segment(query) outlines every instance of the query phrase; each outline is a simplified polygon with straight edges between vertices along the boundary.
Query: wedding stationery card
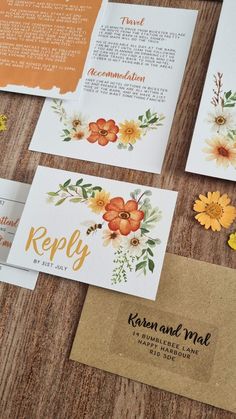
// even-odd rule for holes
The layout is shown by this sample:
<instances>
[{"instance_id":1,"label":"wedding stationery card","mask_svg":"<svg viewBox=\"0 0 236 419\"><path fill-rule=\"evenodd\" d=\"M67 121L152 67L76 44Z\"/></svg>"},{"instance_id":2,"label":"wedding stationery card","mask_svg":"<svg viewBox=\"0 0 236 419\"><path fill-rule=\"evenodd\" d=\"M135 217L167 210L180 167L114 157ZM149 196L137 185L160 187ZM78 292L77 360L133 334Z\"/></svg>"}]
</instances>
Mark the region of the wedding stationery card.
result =
<instances>
[{"instance_id":1,"label":"wedding stationery card","mask_svg":"<svg viewBox=\"0 0 236 419\"><path fill-rule=\"evenodd\" d=\"M236 181L236 84L235 80L236 66L236 46L235 42L236 30L235 26L236 6L235 0L224 0L220 19L208 72L199 111L194 133L186 169L188 171L214 177Z\"/></svg>"},{"instance_id":2,"label":"wedding stationery card","mask_svg":"<svg viewBox=\"0 0 236 419\"><path fill-rule=\"evenodd\" d=\"M7 259L23 210L28 194L30 186L26 184L2 179L0 179L0 281L30 289L34 289L36 284L38 273L28 270L28 269L16 267L8 264Z\"/></svg>"},{"instance_id":3,"label":"wedding stationery card","mask_svg":"<svg viewBox=\"0 0 236 419\"><path fill-rule=\"evenodd\" d=\"M71 359L110 372L156 387L236 413L236 353L235 349L236 335L235 321L236 313L236 282L235 270L181 257L167 253L164 264L156 301L154 302L123 295L94 287L89 288L71 353Z\"/></svg>"},{"instance_id":4,"label":"wedding stationery card","mask_svg":"<svg viewBox=\"0 0 236 419\"><path fill-rule=\"evenodd\" d=\"M78 95L79 81L82 75L92 33L96 20L102 13L101 5L106 4L107 0L56 0L0 0L0 90L53 97L69 98Z\"/></svg>"},{"instance_id":5,"label":"wedding stationery card","mask_svg":"<svg viewBox=\"0 0 236 419\"><path fill-rule=\"evenodd\" d=\"M176 192L147 187L43 167L38 167L8 260L9 263L18 264L23 267L40 271L134 295L150 299L155 299L164 256L177 196Z\"/></svg>"},{"instance_id":6,"label":"wedding stationery card","mask_svg":"<svg viewBox=\"0 0 236 419\"><path fill-rule=\"evenodd\" d=\"M176 106L197 16L197 11L115 3L108 3L99 24L93 44L90 49L83 76L80 95L78 101L47 100L41 114L30 146L31 150L113 165L156 173L160 173Z\"/></svg>"}]
</instances>

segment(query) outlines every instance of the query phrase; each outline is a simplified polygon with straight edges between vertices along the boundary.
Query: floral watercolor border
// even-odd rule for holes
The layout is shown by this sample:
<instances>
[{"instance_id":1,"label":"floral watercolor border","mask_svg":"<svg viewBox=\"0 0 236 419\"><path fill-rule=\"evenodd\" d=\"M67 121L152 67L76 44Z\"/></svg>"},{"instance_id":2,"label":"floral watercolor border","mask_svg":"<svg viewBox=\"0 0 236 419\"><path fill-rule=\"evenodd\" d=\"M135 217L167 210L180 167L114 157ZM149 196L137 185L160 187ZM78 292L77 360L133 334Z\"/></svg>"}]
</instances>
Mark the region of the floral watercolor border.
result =
<instances>
[{"instance_id":1,"label":"floral watercolor border","mask_svg":"<svg viewBox=\"0 0 236 419\"><path fill-rule=\"evenodd\" d=\"M130 193L130 199L126 200L122 197L118 196L112 197L110 193L98 186L87 183L82 178L73 183L70 178L64 183L59 185L56 191L47 193L48 201L57 207L67 202L74 204L85 204L91 212L101 217L98 222L87 220L82 223L86 228L85 233L88 236L102 233L103 247L111 246L114 250L114 267L111 280L112 284L115 284L128 281L128 274L132 272L140 273L142 276L146 276L148 272L154 273L155 269L155 255L156 247L161 243L160 239L152 236L152 231L162 218L162 213L158 207L154 207L151 201L152 191L137 189Z\"/></svg>"},{"instance_id":2,"label":"floral watercolor border","mask_svg":"<svg viewBox=\"0 0 236 419\"><path fill-rule=\"evenodd\" d=\"M87 140L91 144L96 143L103 147L115 142L119 150L125 149L126 150L133 151L136 142L146 136L150 131L159 129L159 127L163 126L165 116L149 109L135 120L125 120L119 124L112 119L108 119L100 118L95 121L89 122L85 116L81 113L76 113L71 116L68 115L63 105L63 100L53 100L52 108L59 118L60 121L64 126L61 137L64 142Z\"/></svg>"},{"instance_id":3,"label":"floral watercolor border","mask_svg":"<svg viewBox=\"0 0 236 419\"><path fill-rule=\"evenodd\" d=\"M236 93L231 90L224 92L223 87L223 73L218 72L214 77L214 83L213 96L211 101L214 111L209 113L207 121L211 126L211 130L214 134L213 136L205 141L207 145L202 151L207 154L206 160L215 162L218 167L223 167L226 169L233 166L236 170L236 113L231 111L236 107Z\"/></svg>"}]
</instances>

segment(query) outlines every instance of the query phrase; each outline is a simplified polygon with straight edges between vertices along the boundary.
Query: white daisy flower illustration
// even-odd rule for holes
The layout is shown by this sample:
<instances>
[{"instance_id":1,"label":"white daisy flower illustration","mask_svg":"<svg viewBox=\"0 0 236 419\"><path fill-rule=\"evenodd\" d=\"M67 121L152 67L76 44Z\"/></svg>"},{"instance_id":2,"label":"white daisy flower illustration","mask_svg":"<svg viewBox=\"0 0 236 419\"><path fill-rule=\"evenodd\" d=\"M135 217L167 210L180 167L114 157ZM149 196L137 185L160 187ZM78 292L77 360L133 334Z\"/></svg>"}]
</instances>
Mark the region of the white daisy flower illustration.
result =
<instances>
[{"instance_id":1,"label":"white daisy flower illustration","mask_svg":"<svg viewBox=\"0 0 236 419\"><path fill-rule=\"evenodd\" d=\"M131 256L137 257L141 256L142 251L145 247L145 245L148 239L140 234L141 233L133 233L123 239L123 247L128 251Z\"/></svg>"},{"instance_id":2,"label":"white daisy flower illustration","mask_svg":"<svg viewBox=\"0 0 236 419\"><path fill-rule=\"evenodd\" d=\"M211 124L212 126L212 130L213 132L217 132L219 134L225 135L231 130L235 129L236 121L236 119L235 114L232 113L227 110L221 108L223 107L220 106L216 107L216 108L214 113L209 113L208 116L207 122Z\"/></svg>"}]
</instances>

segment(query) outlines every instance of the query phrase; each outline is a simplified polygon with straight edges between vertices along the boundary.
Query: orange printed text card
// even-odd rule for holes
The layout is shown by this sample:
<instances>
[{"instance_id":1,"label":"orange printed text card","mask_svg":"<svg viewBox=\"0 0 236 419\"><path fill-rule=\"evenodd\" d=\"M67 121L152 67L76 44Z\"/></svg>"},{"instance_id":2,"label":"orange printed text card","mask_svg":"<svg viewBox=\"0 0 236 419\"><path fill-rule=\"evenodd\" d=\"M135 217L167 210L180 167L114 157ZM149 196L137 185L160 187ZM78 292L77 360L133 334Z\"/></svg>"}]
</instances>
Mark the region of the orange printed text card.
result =
<instances>
[{"instance_id":1,"label":"orange printed text card","mask_svg":"<svg viewBox=\"0 0 236 419\"><path fill-rule=\"evenodd\" d=\"M90 43L91 36L93 31L101 7L107 1L97 0L1 0L0 7L0 89L10 91L53 97L73 97L77 92L80 78L81 78Z\"/></svg>"}]
</instances>

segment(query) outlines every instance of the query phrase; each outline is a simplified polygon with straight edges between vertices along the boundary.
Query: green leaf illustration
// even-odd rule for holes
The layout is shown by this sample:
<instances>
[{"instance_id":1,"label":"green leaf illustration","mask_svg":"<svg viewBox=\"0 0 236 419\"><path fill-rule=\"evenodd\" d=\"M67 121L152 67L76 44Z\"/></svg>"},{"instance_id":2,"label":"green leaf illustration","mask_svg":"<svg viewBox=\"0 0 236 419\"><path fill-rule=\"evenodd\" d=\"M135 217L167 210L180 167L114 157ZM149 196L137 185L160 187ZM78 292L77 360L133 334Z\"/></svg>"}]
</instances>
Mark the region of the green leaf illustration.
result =
<instances>
[{"instance_id":1,"label":"green leaf illustration","mask_svg":"<svg viewBox=\"0 0 236 419\"><path fill-rule=\"evenodd\" d=\"M61 199L58 201L57 202L55 205L55 206L59 206L63 204L65 202L66 198L62 198L64 199Z\"/></svg>"},{"instance_id":2,"label":"green leaf illustration","mask_svg":"<svg viewBox=\"0 0 236 419\"><path fill-rule=\"evenodd\" d=\"M47 195L54 197L58 196L58 193L56 192L48 192Z\"/></svg>"},{"instance_id":3,"label":"green leaf illustration","mask_svg":"<svg viewBox=\"0 0 236 419\"><path fill-rule=\"evenodd\" d=\"M149 248L147 248L147 253L148 251L149 255L153 257L154 255L151 249Z\"/></svg>"},{"instance_id":4,"label":"green leaf illustration","mask_svg":"<svg viewBox=\"0 0 236 419\"><path fill-rule=\"evenodd\" d=\"M75 203L80 203L82 200L82 198L72 198L71 197L70 202Z\"/></svg>"},{"instance_id":5,"label":"green leaf illustration","mask_svg":"<svg viewBox=\"0 0 236 419\"><path fill-rule=\"evenodd\" d=\"M102 191L102 188L98 186L96 186L92 188L94 192L95 191Z\"/></svg>"},{"instance_id":6,"label":"green leaf illustration","mask_svg":"<svg viewBox=\"0 0 236 419\"><path fill-rule=\"evenodd\" d=\"M155 265L153 261L154 260L149 259L148 261L148 265L149 269L153 274L155 266Z\"/></svg>"},{"instance_id":7,"label":"green leaf illustration","mask_svg":"<svg viewBox=\"0 0 236 419\"><path fill-rule=\"evenodd\" d=\"M86 189L82 188L82 194L84 199L87 199L88 197L88 195Z\"/></svg>"},{"instance_id":8,"label":"green leaf illustration","mask_svg":"<svg viewBox=\"0 0 236 419\"><path fill-rule=\"evenodd\" d=\"M64 188L66 188L70 185L71 181L71 179L70 179L66 181L63 185Z\"/></svg>"},{"instance_id":9,"label":"green leaf illustration","mask_svg":"<svg viewBox=\"0 0 236 419\"><path fill-rule=\"evenodd\" d=\"M146 117L149 121L150 120L152 115L150 109L146 112Z\"/></svg>"},{"instance_id":10,"label":"green leaf illustration","mask_svg":"<svg viewBox=\"0 0 236 419\"><path fill-rule=\"evenodd\" d=\"M137 272L139 270L144 269L142 268L146 267L147 263L147 261L143 261L139 263L136 265L135 271Z\"/></svg>"}]
</instances>

